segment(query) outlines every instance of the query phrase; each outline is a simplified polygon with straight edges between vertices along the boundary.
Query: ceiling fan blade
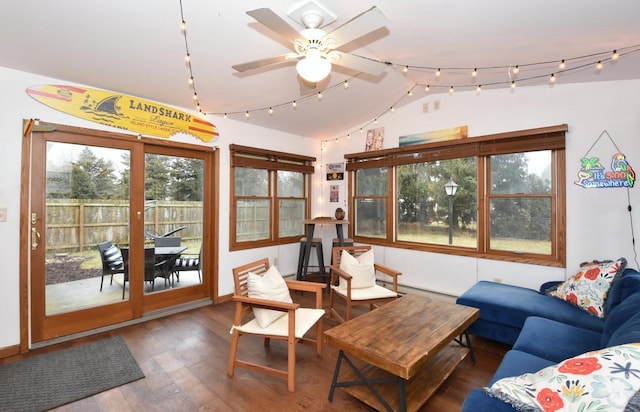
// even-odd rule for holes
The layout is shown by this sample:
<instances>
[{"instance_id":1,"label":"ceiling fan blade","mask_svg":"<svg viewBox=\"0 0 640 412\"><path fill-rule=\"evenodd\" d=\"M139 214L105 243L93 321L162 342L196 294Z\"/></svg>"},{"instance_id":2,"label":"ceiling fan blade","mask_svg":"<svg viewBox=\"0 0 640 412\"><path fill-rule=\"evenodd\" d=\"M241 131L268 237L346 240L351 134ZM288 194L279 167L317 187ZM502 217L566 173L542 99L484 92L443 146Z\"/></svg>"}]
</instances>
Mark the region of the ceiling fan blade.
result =
<instances>
[{"instance_id":1,"label":"ceiling fan blade","mask_svg":"<svg viewBox=\"0 0 640 412\"><path fill-rule=\"evenodd\" d=\"M373 7L350 20L341 26L337 28L325 36L325 39L332 39L329 43L331 48L337 48L356 39L385 25L391 20L379 9L375 5Z\"/></svg>"},{"instance_id":2,"label":"ceiling fan blade","mask_svg":"<svg viewBox=\"0 0 640 412\"><path fill-rule=\"evenodd\" d=\"M270 9L268 8L261 8L245 12L257 21L270 29L287 40L292 42L297 38L301 37L300 33L291 26L279 16Z\"/></svg>"},{"instance_id":3,"label":"ceiling fan blade","mask_svg":"<svg viewBox=\"0 0 640 412\"><path fill-rule=\"evenodd\" d=\"M331 55L337 55L340 57L330 62L359 72L362 72L373 75L378 75L384 71L388 64L374 60L347 53L341 52L336 50L332 50Z\"/></svg>"},{"instance_id":4,"label":"ceiling fan blade","mask_svg":"<svg viewBox=\"0 0 640 412\"><path fill-rule=\"evenodd\" d=\"M278 63L289 60L291 60L290 54L282 55L264 59L245 63L241 64L233 65L232 68L239 72L242 72L255 69L266 66Z\"/></svg>"}]
</instances>

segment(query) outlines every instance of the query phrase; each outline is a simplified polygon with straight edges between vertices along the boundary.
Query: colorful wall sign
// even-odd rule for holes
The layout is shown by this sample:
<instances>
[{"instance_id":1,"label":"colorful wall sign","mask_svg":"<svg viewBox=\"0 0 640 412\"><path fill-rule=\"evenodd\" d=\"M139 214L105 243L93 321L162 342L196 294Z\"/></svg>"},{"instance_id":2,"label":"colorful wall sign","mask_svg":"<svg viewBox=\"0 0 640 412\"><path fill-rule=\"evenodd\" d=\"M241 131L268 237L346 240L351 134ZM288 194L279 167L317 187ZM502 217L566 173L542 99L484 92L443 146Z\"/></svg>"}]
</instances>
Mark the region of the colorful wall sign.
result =
<instances>
[{"instance_id":1,"label":"colorful wall sign","mask_svg":"<svg viewBox=\"0 0 640 412\"><path fill-rule=\"evenodd\" d=\"M633 188L635 180L635 172L627 160L623 153L617 153L612 156L609 171L603 166L598 157L587 157L581 158L581 167L578 173L579 180L574 183L585 188L609 188L622 187Z\"/></svg>"},{"instance_id":2,"label":"colorful wall sign","mask_svg":"<svg viewBox=\"0 0 640 412\"><path fill-rule=\"evenodd\" d=\"M27 93L36 100L52 108L77 117L97 123L133 132L160 137L168 138L177 133L189 133L207 143L219 135L213 124L199 117L177 109L144 99L103 90L78 87L66 85L40 85L27 88Z\"/></svg>"}]
</instances>

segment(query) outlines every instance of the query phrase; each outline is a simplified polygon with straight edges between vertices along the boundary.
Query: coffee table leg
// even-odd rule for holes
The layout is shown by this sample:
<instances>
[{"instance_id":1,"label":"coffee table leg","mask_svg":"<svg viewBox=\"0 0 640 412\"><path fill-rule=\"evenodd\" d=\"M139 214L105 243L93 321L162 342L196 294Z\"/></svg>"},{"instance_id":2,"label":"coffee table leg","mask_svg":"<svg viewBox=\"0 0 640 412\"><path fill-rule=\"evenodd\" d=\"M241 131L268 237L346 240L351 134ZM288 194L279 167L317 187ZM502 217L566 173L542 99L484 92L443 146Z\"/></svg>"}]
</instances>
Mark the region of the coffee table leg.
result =
<instances>
[{"instance_id":1,"label":"coffee table leg","mask_svg":"<svg viewBox=\"0 0 640 412\"><path fill-rule=\"evenodd\" d=\"M330 392L328 397L329 401L332 401L334 392L336 387L337 381L342 360L344 356L344 354L342 350L340 350L336 365L334 372L334 375L332 381Z\"/></svg>"},{"instance_id":2,"label":"coffee table leg","mask_svg":"<svg viewBox=\"0 0 640 412\"><path fill-rule=\"evenodd\" d=\"M459 338L453 340L456 342L460 345L469 349L470 361L474 366L476 362L468 330L464 330L465 343L462 342L462 336L461 334Z\"/></svg>"},{"instance_id":3,"label":"coffee table leg","mask_svg":"<svg viewBox=\"0 0 640 412\"><path fill-rule=\"evenodd\" d=\"M406 387L406 383L405 379L398 377L398 395L399 407L399 411L407 411Z\"/></svg>"},{"instance_id":4,"label":"coffee table leg","mask_svg":"<svg viewBox=\"0 0 640 412\"><path fill-rule=\"evenodd\" d=\"M395 378L367 379L364 375L348 357L340 349L329 395L329 401L332 401L333 395L336 387L344 387L365 385L383 405L387 411L393 411L393 408L389 404L375 388L372 384L380 384L396 382L398 383L400 411L406 412L406 393L405 380L401 378ZM343 358L354 372L358 376L359 380L353 381L338 382L339 371Z\"/></svg>"}]
</instances>

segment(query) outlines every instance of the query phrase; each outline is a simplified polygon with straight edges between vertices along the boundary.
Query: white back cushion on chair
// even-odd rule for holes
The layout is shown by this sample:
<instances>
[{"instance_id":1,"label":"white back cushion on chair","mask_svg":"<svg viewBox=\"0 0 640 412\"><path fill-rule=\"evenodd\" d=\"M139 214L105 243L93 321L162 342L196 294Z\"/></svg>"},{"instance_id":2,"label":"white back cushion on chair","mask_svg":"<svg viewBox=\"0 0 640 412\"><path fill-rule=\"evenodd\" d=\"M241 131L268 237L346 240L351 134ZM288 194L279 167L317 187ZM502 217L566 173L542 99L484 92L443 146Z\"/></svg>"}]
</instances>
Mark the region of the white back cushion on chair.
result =
<instances>
[{"instance_id":1,"label":"white back cushion on chair","mask_svg":"<svg viewBox=\"0 0 640 412\"><path fill-rule=\"evenodd\" d=\"M340 269L352 276L351 285L351 289L367 288L375 286L375 274L373 249L371 249L356 258L345 250L342 251L340 262ZM340 278L339 289L346 289L346 281L342 278Z\"/></svg>"},{"instance_id":2,"label":"white back cushion on chair","mask_svg":"<svg viewBox=\"0 0 640 412\"><path fill-rule=\"evenodd\" d=\"M249 272L247 281L248 293L249 297L258 298L282 302L292 303L290 293L285 281L275 266L271 266L264 274L260 275ZM273 322L288 312L253 307L252 309L257 322L262 328L266 328Z\"/></svg>"}]
</instances>

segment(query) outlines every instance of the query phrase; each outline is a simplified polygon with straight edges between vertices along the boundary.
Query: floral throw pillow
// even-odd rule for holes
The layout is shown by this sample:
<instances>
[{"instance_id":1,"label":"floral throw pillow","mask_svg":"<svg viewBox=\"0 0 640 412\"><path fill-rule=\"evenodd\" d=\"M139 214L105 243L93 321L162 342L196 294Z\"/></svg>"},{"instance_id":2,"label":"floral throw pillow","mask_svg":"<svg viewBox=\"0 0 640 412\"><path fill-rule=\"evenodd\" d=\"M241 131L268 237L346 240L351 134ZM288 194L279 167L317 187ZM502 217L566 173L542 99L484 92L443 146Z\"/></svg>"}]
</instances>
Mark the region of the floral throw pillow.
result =
<instances>
[{"instance_id":1,"label":"floral throw pillow","mask_svg":"<svg viewBox=\"0 0 640 412\"><path fill-rule=\"evenodd\" d=\"M625 258L621 258L615 261L596 261L582 264L578 273L552 290L547 291L546 294L566 301L600 318L605 318L604 307L604 303L609 290L612 283L618 274L622 273L626 266L627 262Z\"/></svg>"},{"instance_id":2,"label":"floral throw pillow","mask_svg":"<svg viewBox=\"0 0 640 412\"><path fill-rule=\"evenodd\" d=\"M611 347L596 351L586 353L541 370L535 373L530 373L515 377L504 378L496 382L489 388L484 388L488 394L507 403L519 411L542 411L546 412L559 411L625 411L626 406L640 388L640 342Z\"/></svg>"}]
</instances>

